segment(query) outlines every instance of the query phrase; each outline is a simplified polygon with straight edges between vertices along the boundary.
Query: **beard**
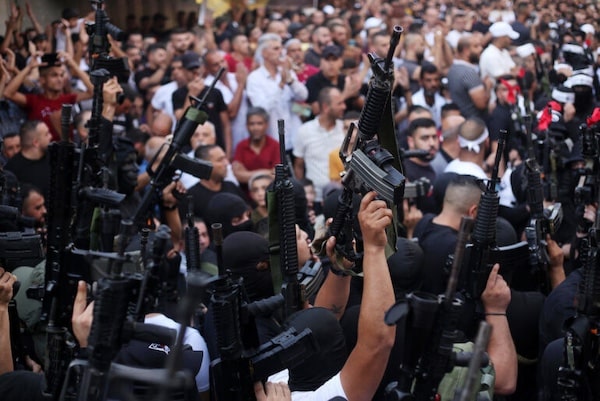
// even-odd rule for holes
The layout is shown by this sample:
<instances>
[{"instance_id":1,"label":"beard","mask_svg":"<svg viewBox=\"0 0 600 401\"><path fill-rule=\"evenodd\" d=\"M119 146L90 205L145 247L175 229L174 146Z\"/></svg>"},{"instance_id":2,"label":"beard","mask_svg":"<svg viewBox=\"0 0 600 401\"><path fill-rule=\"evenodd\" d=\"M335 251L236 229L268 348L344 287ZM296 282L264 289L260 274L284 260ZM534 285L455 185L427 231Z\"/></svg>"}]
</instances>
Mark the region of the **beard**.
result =
<instances>
[{"instance_id":1,"label":"beard","mask_svg":"<svg viewBox=\"0 0 600 401\"><path fill-rule=\"evenodd\" d=\"M479 62L479 55L475 53L470 53L469 56L469 62L472 64L478 64Z\"/></svg>"},{"instance_id":2,"label":"beard","mask_svg":"<svg viewBox=\"0 0 600 401\"><path fill-rule=\"evenodd\" d=\"M421 64L423 62L424 58L424 53L422 52L420 52L415 54L417 61L418 64Z\"/></svg>"}]
</instances>

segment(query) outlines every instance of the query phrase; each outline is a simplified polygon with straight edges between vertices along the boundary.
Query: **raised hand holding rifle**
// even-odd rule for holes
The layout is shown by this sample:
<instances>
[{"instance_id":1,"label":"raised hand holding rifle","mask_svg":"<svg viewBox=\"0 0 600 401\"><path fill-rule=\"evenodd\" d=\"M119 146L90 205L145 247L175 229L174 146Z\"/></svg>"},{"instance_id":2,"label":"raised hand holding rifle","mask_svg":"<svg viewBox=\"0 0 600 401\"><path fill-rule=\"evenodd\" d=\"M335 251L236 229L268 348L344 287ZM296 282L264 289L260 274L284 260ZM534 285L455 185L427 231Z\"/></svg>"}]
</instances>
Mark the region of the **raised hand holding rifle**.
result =
<instances>
[{"instance_id":1,"label":"raised hand holding rifle","mask_svg":"<svg viewBox=\"0 0 600 401\"><path fill-rule=\"evenodd\" d=\"M376 191L379 197L385 200L394 211L394 223L387 228L388 236L388 257L396 247L397 214L401 213L401 205L404 192L404 178L394 132L390 98L394 76L392 60L394 52L403 31L401 27L396 26L392 35L389 51L385 59L377 58L374 54L369 54L373 75L357 127L352 124L340 149L340 157L346 169L342 180L345 190L340 199L337 212L328 234L336 237L336 247L339 254L356 263L360 267L360 253L355 253L351 244L353 239L352 231L347 226L352 219L351 213L352 193L359 193L363 195L370 191Z\"/></svg>"},{"instance_id":2,"label":"raised hand holding rifle","mask_svg":"<svg viewBox=\"0 0 600 401\"><path fill-rule=\"evenodd\" d=\"M194 101L194 105L188 107L183 116L179 121L172 142L163 145L149 165L148 172L151 177L150 184L152 188L145 194L134 216L134 222L142 227L146 223L147 215L158 193L172 181L177 169L204 179L209 178L213 166L209 163L193 159L181 153L183 146L188 143L197 126L204 123L208 118L207 114L201 110L208 96L226 69L221 68L210 86L201 99L191 97ZM155 169L151 168L160 156L160 161Z\"/></svg>"}]
</instances>

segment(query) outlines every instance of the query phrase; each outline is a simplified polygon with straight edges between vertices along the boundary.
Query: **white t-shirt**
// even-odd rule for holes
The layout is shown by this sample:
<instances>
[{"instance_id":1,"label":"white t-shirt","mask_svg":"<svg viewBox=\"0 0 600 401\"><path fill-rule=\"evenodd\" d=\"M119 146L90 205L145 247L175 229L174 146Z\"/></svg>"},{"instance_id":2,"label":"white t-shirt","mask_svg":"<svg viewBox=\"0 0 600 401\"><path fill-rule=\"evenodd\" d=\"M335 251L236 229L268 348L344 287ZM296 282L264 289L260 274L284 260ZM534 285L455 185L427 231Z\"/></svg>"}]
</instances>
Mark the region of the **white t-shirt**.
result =
<instances>
[{"instance_id":1,"label":"white t-shirt","mask_svg":"<svg viewBox=\"0 0 600 401\"><path fill-rule=\"evenodd\" d=\"M456 173L460 175L471 175L476 177L476 178L485 180L489 178L487 176L481 167L474 163L465 161L460 161L459 159L455 159L449 163L446 167L444 171L446 173Z\"/></svg>"},{"instance_id":2,"label":"white t-shirt","mask_svg":"<svg viewBox=\"0 0 600 401\"><path fill-rule=\"evenodd\" d=\"M494 80L500 76L510 74L512 70L516 65L509 52L505 49L500 49L491 43L481 54L479 65L482 79L488 76Z\"/></svg>"},{"instance_id":3,"label":"white t-shirt","mask_svg":"<svg viewBox=\"0 0 600 401\"><path fill-rule=\"evenodd\" d=\"M342 386L339 372L314 391L294 391L291 393L292 401L328 401L336 397L340 397L347 399L346 394ZM269 377L268 381L275 383L282 382L287 383L289 379L289 371L286 369Z\"/></svg>"},{"instance_id":4,"label":"white t-shirt","mask_svg":"<svg viewBox=\"0 0 600 401\"><path fill-rule=\"evenodd\" d=\"M189 327L186 327L183 341L185 345L189 345L194 351L202 351L203 353L202 361L200 369L196 377L196 383L198 392L204 392L209 390L209 371L210 359L206 342L197 330ZM179 334L180 324L169 318L161 314L153 314L155 315L145 317L144 323L156 325L176 330Z\"/></svg>"},{"instance_id":5,"label":"white t-shirt","mask_svg":"<svg viewBox=\"0 0 600 401\"><path fill-rule=\"evenodd\" d=\"M173 93L178 89L178 85L176 81L172 81L168 83L159 87L155 93L151 101L151 104L154 109L159 110L169 115L173 122L171 133L172 131L173 133L177 123L175 116L173 105L172 98Z\"/></svg>"},{"instance_id":6,"label":"white t-shirt","mask_svg":"<svg viewBox=\"0 0 600 401\"><path fill-rule=\"evenodd\" d=\"M339 148L345 137L342 120L338 120L331 130L328 131L320 125L318 117L305 123L300 127L293 143L293 152L294 156L304 159L306 170L306 177L312 181L314 185L316 193L315 201L320 203L323 199L322 189L330 182L329 171L329 153Z\"/></svg>"}]
</instances>

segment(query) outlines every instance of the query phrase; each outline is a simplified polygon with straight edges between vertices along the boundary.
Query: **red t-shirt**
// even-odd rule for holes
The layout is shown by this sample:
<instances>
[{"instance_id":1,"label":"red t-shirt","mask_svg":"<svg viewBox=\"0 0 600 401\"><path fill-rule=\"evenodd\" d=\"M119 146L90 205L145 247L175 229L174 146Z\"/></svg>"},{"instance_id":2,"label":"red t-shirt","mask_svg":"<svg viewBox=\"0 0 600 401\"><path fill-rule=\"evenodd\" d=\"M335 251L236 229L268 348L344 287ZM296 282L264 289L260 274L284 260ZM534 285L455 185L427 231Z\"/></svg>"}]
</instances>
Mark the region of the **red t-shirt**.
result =
<instances>
[{"instance_id":1,"label":"red t-shirt","mask_svg":"<svg viewBox=\"0 0 600 401\"><path fill-rule=\"evenodd\" d=\"M231 56L231 54L227 53L224 57L228 67L228 71L234 73L236 72L238 61ZM253 59L251 57L248 57L244 58L243 62L249 72L253 71L252 70Z\"/></svg>"},{"instance_id":2,"label":"red t-shirt","mask_svg":"<svg viewBox=\"0 0 600 401\"><path fill-rule=\"evenodd\" d=\"M304 68L301 72L297 73L298 80L302 83L305 84L308 79L309 78L314 75L320 71L320 69L310 64L305 63L305 67Z\"/></svg>"},{"instance_id":3,"label":"red t-shirt","mask_svg":"<svg viewBox=\"0 0 600 401\"><path fill-rule=\"evenodd\" d=\"M245 166L245 168L251 171L261 169L270 169L274 168L276 164L280 163L279 142L267 135L265 144L258 155L250 147L250 139L246 138L239 143L236 148L233 160L239 162Z\"/></svg>"},{"instance_id":4,"label":"red t-shirt","mask_svg":"<svg viewBox=\"0 0 600 401\"><path fill-rule=\"evenodd\" d=\"M50 120L51 114L62 109L62 104L75 104L77 99L77 94L63 94L55 99L48 99L42 94L26 94L26 109L29 120L41 120L47 124L52 135L53 141L60 141L60 133L56 131Z\"/></svg>"}]
</instances>

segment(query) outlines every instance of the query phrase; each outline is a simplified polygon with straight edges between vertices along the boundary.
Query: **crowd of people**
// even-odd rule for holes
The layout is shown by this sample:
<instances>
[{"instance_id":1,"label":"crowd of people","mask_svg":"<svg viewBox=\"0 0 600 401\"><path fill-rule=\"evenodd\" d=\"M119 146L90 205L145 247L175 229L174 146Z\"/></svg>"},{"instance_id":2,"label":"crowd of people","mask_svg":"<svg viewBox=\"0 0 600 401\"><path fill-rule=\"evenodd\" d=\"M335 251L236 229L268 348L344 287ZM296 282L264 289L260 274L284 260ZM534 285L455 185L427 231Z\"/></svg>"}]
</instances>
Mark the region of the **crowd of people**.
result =
<instances>
[{"instance_id":1,"label":"crowd of people","mask_svg":"<svg viewBox=\"0 0 600 401\"><path fill-rule=\"evenodd\" d=\"M313 330L321 351L255 388L257 400L383 399L387 384L407 376L407 350L416 340L409 329L384 324L385 311L414 291L443 295L449 278L448 257L454 253L462 217L477 218L484 185L496 170L501 178L498 183L497 246L519 244L532 221L530 161L537 156L543 179L543 203L548 215L560 209L562 223L543 243L549 287L543 292L531 274L495 264L460 328L464 335L455 337L456 346L473 343L476 322L484 320L493 327L487 350L491 367L482 368L479 399L556 400L562 396L557 371L563 363L564 324L578 310L573 301L583 278L580 246L597 220L597 198L582 196L583 177L589 186L600 160L586 148L581 126L597 129L600 94L600 8L596 3L577 0L563 2L487 0L438 1L430 0L331 0L309 10L296 7L247 9L234 5L227 14L214 18L208 13L199 24L195 13L178 12L175 22L160 14L127 17L122 35L95 37L96 12L66 8L45 28L30 5L13 3L0 44L0 124L3 204L17 207L44 241L57 166L51 165L49 148L54 144L69 142L84 150L96 134L113 137L107 184L126 197L118 207L121 219L133 218L146 192L156 190L153 178L165 149L176 140L188 109L199 104L207 117L180 150L190 158L212 165L209 176L197 177L184 170L160 190L158 205L149 211L154 227L168 226L179 289L192 267L215 276L223 266L243 278L249 302L274 295L270 270L269 209L266 193L273 187L276 165L287 165L294 185L298 266L320 262L328 275L309 307L286 320L256 319L261 343L290 327ZM429 190L399 205L397 252L386 257L386 228L397 221L389 206L371 191L354 200L354 228L363 256L361 275L352 270L354 265L336 253L335 238L324 238L345 185L340 147L366 104L373 75L372 64L389 56L393 26L404 28L393 56L389 106L394 123L406 184L425 182ZM13 283L44 284L45 262L0 271L0 399L41 399L43 391L44 329L38 321L42 302L29 298L24 288L13 295ZM186 328L187 365L196 377L194 397L208 400L211 384L209 367L220 355L215 327L205 324ZM72 330L82 350L86 348L93 318L93 303L87 304L87 287L80 282L73 310ZM198 229L202 264L191 267L185 257L184 228L189 221ZM7 309L14 295L26 351L16 358ZM173 304L147 312L144 321L178 330ZM96 59L124 60L120 68L98 85L90 64ZM127 345L114 361L132 364L143 351L169 354L161 346ZM444 400L463 384L455 370L438 387ZM98 224L90 224L86 246L101 248L103 239ZM592 400L600 397L591 384L598 372L589 367L578 386L591 388ZM67 132L61 124L62 105L73 105L73 122ZM214 222L222 224L224 243L216 245L210 229ZM20 230L14 219L1 226L4 233ZM506 147L498 154L502 132L507 132ZM284 120L283 137L277 122ZM529 266L530 258L516 264Z\"/></svg>"}]
</instances>

